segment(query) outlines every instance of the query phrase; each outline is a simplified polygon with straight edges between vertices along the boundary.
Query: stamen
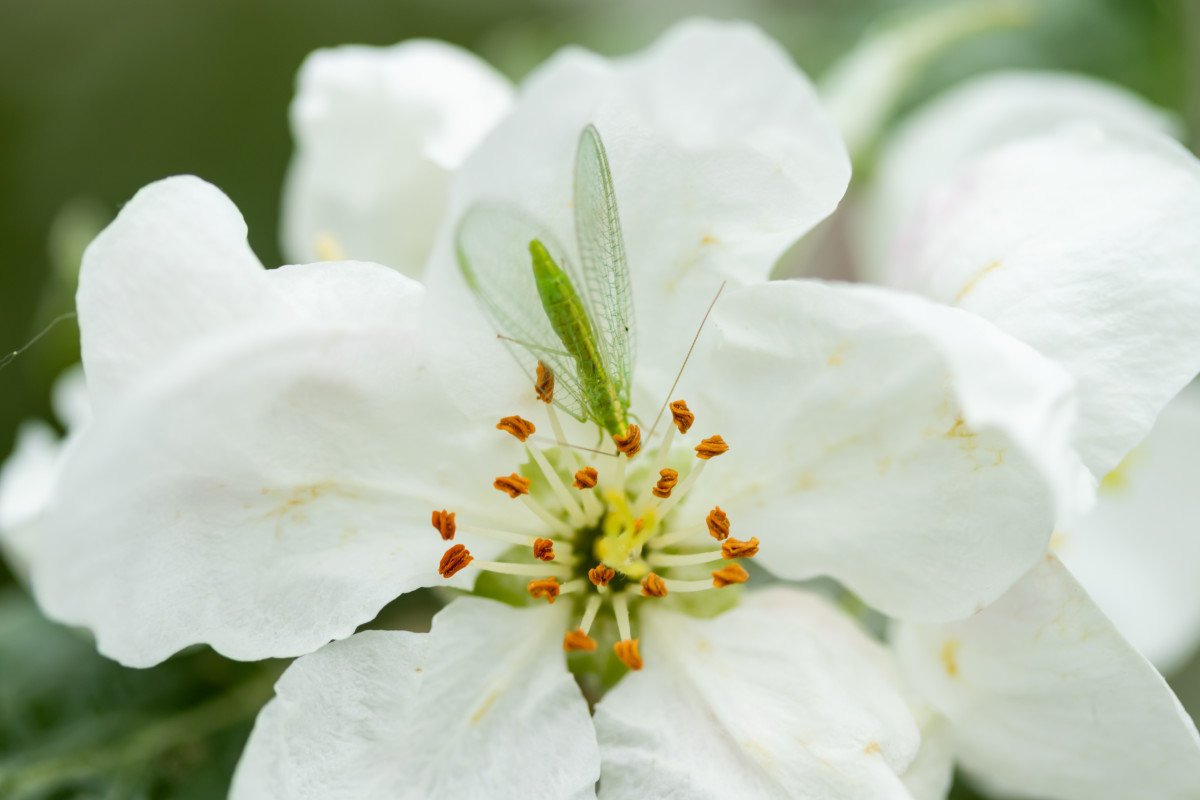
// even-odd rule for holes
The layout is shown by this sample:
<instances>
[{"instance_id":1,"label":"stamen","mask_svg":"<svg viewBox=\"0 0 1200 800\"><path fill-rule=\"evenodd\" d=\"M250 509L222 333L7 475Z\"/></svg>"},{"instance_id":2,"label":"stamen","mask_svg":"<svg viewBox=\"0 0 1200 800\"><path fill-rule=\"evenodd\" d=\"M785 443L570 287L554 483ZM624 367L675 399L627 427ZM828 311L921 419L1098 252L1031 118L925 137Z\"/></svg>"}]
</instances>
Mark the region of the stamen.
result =
<instances>
[{"instance_id":1,"label":"stamen","mask_svg":"<svg viewBox=\"0 0 1200 800\"><path fill-rule=\"evenodd\" d=\"M576 472L574 476L574 487L581 490L592 489L597 485L598 479L598 472L595 467L586 466Z\"/></svg>"},{"instance_id":2,"label":"stamen","mask_svg":"<svg viewBox=\"0 0 1200 800\"><path fill-rule=\"evenodd\" d=\"M698 458L705 460L721 455L730 450L729 446L720 435L714 435L703 440L695 449Z\"/></svg>"},{"instance_id":3,"label":"stamen","mask_svg":"<svg viewBox=\"0 0 1200 800\"><path fill-rule=\"evenodd\" d=\"M448 579L464 568L474 560L468 549L463 544L457 544L446 550L440 561L438 569L440 575L444 578Z\"/></svg>"},{"instance_id":4,"label":"stamen","mask_svg":"<svg viewBox=\"0 0 1200 800\"><path fill-rule=\"evenodd\" d=\"M570 527L561 519L550 512L531 496L526 494L521 496L523 504L555 531L564 536L570 537L572 534Z\"/></svg>"},{"instance_id":5,"label":"stamen","mask_svg":"<svg viewBox=\"0 0 1200 800\"><path fill-rule=\"evenodd\" d=\"M559 581L553 577L534 580L528 583L527 588L530 595L536 599L545 599L549 604L553 604L560 593L561 587Z\"/></svg>"},{"instance_id":6,"label":"stamen","mask_svg":"<svg viewBox=\"0 0 1200 800\"><path fill-rule=\"evenodd\" d=\"M322 231L317 234L314 244L314 250L319 261L342 261L346 260L346 256L345 252L334 235L327 231Z\"/></svg>"},{"instance_id":7,"label":"stamen","mask_svg":"<svg viewBox=\"0 0 1200 800\"><path fill-rule=\"evenodd\" d=\"M537 399L546 404L552 404L555 385L554 372L539 360L537 364L535 388Z\"/></svg>"},{"instance_id":8,"label":"stamen","mask_svg":"<svg viewBox=\"0 0 1200 800\"><path fill-rule=\"evenodd\" d=\"M549 565L541 563L537 564L520 564L505 562L475 560L475 564L478 568L488 571L505 574L529 577L545 577L549 574L551 576L565 579L571 577L571 570L567 567L553 564Z\"/></svg>"},{"instance_id":9,"label":"stamen","mask_svg":"<svg viewBox=\"0 0 1200 800\"><path fill-rule=\"evenodd\" d=\"M539 560L544 561L553 561L555 557L554 546L553 540L545 538L536 538L532 546L534 556Z\"/></svg>"},{"instance_id":10,"label":"stamen","mask_svg":"<svg viewBox=\"0 0 1200 800\"><path fill-rule=\"evenodd\" d=\"M588 599L582 619L578 629L586 633L590 632L591 627L594 622L602 603L602 597L597 594L592 594Z\"/></svg>"},{"instance_id":11,"label":"stamen","mask_svg":"<svg viewBox=\"0 0 1200 800\"><path fill-rule=\"evenodd\" d=\"M568 652L581 651L594 651L597 646L597 642L589 636L581 628L566 632L563 639L563 649Z\"/></svg>"},{"instance_id":12,"label":"stamen","mask_svg":"<svg viewBox=\"0 0 1200 800\"><path fill-rule=\"evenodd\" d=\"M651 539L651 544L657 548L662 548L674 545L693 538L704 531L704 525L694 525L662 532Z\"/></svg>"},{"instance_id":13,"label":"stamen","mask_svg":"<svg viewBox=\"0 0 1200 800\"><path fill-rule=\"evenodd\" d=\"M663 499L669 498L673 489L678 482L678 473L675 469L666 468L659 471L660 477L652 491L653 496Z\"/></svg>"},{"instance_id":14,"label":"stamen","mask_svg":"<svg viewBox=\"0 0 1200 800\"><path fill-rule=\"evenodd\" d=\"M745 569L736 563L732 563L712 572L712 585L719 589L731 584L742 583L748 580L749 576Z\"/></svg>"},{"instance_id":15,"label":"stamen","mask_svg":"<svg viewBox=\"0 0 1200 800\"><path fill-rule=\"evenodd\" d=\"M671 593L683 593L703 591L709 591L713 589L713 581L708 579L690 580L684 580L664 578L663 580L666 587Z\"/></svg>"},{"instance_id":16,"label":"stamen","mask_svg":"<svg viewBox=\"0 0 1200 800\"><path fill-rule=\"evenodd\" d=\"M723 541L721 550L723 558L727 559L750 558L754 557L757 553L759 549L759 541L756 537L752 537L748 540L744 541L730 537Z\"/></svg>"},{"instance_id":17,"label":"stamen","mask_svg":"<svg viewBox=\"0 0 1200 800\"><path fill-rule=\"evenodd\" d=\"M546 537L538 537L531 535L472 525L462 525L457 528L458 532L481 536L517 545L533 547L538 540ZM553 545L563 551L569 552L572 548L569 543L557 540L550 539Z\"/></svg>"},{"instance_id":18,"label":"stamen","mask_svg":"<svg viewBox=\"0 0 1200 800\"><path fill-rule=\"evenodd\" d=\"M584 466L575 473L573 486L581 491L581 498L585 512L591 519L598 519L603 513L603 508L593 493L583 490L594 489L598 482L598 470L590 466Z\"/></svg>"},{"instance_id":19,"label":"stamen","mask_svg":"<svg viewBox=\"0 0 1200 800\"><path fill-rule=\"evenodd\" d=\"M711 536L719 541L725 540L730 535L730 523L727 515L719 506L715 506L709 513L706 518L706 525Z\"/></svg>"},{"instance_id":20,"label":"stamen","mask_svg":"<svg viewBox=\"0 0 1200 800\"><path fill-rule=\"evenodd\" d=\"M725 557L720 549L695 553L683 554L653 553L647 556L645 560L649 565L659 567L671 567L690 566L723 560Z\"/></svg>"},{"instance_id":21,"label":"stamen","mask_svg":"<svg viewBox=\"0 0 1200 800\"><path fill-rule=\"evenodd\" d=\"M639 452L641 445L641 432L639 426L630 423L624 435L615 435L612 437L618 451L631 458Z\"/></svg>"},{"instance_id":22,"label":"stamen","mask_svg":"<svg viewBox=\"0 0 1200 800\"><path fill-rule=\"evenodd\" d=\"M535 425L530 421L516 415L503 417L496 425L496 428L510 434L523 443L536 431Z\"/></svg>"},{"instance_id":23,"label":"stamen","mask_svg":"<svg viewBox=\"0 0 1200 800\"><path fill-rule=\"evenodd\" d=\"M453 540L456 532L455 513L444 509L432 511L432 526L437 529L443 541L448 541Z\"/></svg>"},{"instance_id":24,"label":"stamen","mask_svg":"<svg viewBox=\"0 0 1200 800\"><path fill-rule=\"evenodd\" d=\"M599 564L588 571L588 577L591 583L598 587L607 587L616 575L616 571L603 564Z\"/></svg>"},{"instance_id":25,"label":"stamen","mask_svg":"<svg viewBox=\"0 0 1200 800\"><path fill-rule=\"evenodd\" d=\"M614 614L618 628L618 632L621 640L632 640L630 621L626 596L622 593L617 593L613 596L612 605Z\"/></svg>"},{"instance_id":26,"label":"stamen","mask_svg":"<svg viewBox=\"0 0 1200 800\"><path fill-rule=\"evenodd\" d=\"M585 522L583 510L576 498L572 496L559 474L552 467L542 450L535 442L530 441L525 443L527 448L545 477L555 495L575 526L582 527Z\"/></svg>"},{"instance_id":27,"label":"stamen","mask_svg":"<svg viewBox=\"0 0 1200 800\"><path fill-rule=\"evenodd\" d=\"M670 403L669 407L672 414L673 421L680 434L686 434L694 422L695 416L690 410L684 400L677 400Z\"/></svg>"},{"instance_id":28,"label":"stamen","mask_svg":"<svg viewBox=\"0 0 1200 800\"><path fill-rule=\"evenodd\" d=\"M668 591L663 578L651 571L641 582L641 596L658 598L665 597Z\"/></svg>"},{"instance_id":29,"label":"stamen","mask_svg":"<svg viewBox=\"0 0 1200 800\"><path fill-rule=\"evenodd\" d=\"M614 644L614 652L619 659L630 669L636 671L641 670L643 666L643 662L638 651L638 639L625 639Z\"/></svg>"},{"instance_id":30,"label":"stamen","mask_svg":"<svg viewBox=\"0 0 1200 800\"><path fill-rule=\"evenodd\" d=\"M530 486L530 480L516 473L512 473L509 477L501 476L496 478L493 483L493 487L506 493L512 498L528 494Z\"/></svg>"},{"instance_id":31,"label":"stamen","mask_svg":"<svg viewBox=\"0 0 1200 800\"><path fill-rule=\"evenodd\" d=\"M695 448L698 461L676 491L660 505L659 518L664 519L668 513L681 499L687 495L702 473L709 460L728 451L730 446L718 434L704 440Z\"/></svg>"}]
</instances>

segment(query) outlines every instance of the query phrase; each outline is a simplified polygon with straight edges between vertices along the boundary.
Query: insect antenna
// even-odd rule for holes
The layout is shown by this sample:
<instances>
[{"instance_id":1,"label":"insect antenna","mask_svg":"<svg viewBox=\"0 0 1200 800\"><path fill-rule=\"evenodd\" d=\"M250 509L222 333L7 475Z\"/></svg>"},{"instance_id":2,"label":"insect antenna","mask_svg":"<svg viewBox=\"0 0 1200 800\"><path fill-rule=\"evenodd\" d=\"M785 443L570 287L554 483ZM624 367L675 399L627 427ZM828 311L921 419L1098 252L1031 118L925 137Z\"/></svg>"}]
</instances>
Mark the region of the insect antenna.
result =
<instances>
[{"instance_id":1,"label":"insect antenna","mask_svg":"<svg viewBox=\"0 0 1200 800\"><path fill-rule=\"evenodd\" d=\"M612 458L620 458L619 454L605 451L581 445L574 444L569 442L543 439L535 436L533 440L548 446L558 446L576 450L588 452Z\"/></svg>"},{"instance_id":2,"label":"insect antenna","mask_svg":"<svg viewBox=\"0 0 1200 800\"><path fill-rule=\"evenodd\" d=\"M61 322L76 317L76 312L70 311L59 315L53 319L40 331L21 347L6 354L0 360L0 369L4 369L19 356L33 346Z\"/></svg>"},{"instance_id":3,"label":"insect antenna","mask_svg":"<svg viewBox=\"0 0 1200 800\"><path fill-rule=\"evenodd\" d=\"M646 439L647 442L652 441L654 434L672 395L673 395L685 368L691 356L708 319L714 307L726 286L727 282L723 281L710 303L692 340L682 363L658 413Z\"/></svg>"}]
</instances>

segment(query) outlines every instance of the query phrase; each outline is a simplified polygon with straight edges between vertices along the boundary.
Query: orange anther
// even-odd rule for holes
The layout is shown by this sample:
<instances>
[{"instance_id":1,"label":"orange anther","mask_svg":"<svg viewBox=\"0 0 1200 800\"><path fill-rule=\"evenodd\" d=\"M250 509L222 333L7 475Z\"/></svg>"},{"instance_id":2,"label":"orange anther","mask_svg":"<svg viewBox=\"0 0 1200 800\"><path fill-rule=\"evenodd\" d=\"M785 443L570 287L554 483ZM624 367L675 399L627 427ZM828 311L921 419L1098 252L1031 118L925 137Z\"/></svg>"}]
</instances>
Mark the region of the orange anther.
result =
<instances>
[{"instance_id":1,"label":"orange anther","mask_svg":"<svg viewBox=\"0 0 1200 800\"><path fill-rule=\"evenodd\" d=\"M538 538L534 540L533 549L533 554L538 560L545 561L551 561L555 559L554 547L554 542L546 538Z\"/></svg>"},{"instance_id":2,"label":"orange anther","mask_svg":"<svg viewBox=\"0 0 1200 800\"><path fill-rule=\"evenodd\" d=\"M441 576L448 579L468 565L474 558L463 544L456 544L448 549L441 558L438 570Z\"/></svg>"},{"instance_id":3,"label":"orange anther","mask_svg":"<svg viewBox=\"0 0 1200 800\"><path fill-rule=\"evenodd\" d=\"M432 513L432 525L439 533L444 541L453 540L456 532L455 513L447 510L434 510Z\"/></svg>"},{"instance_id":4,"label":"orange anther","mask_svg":"<svg viewBox=\"0 0 1200 800\"><path fill-rule=\"evenodd\" d=\"M688 407L685 401L681 400L677 400L670 403L669 407L672 414L673 420L680 434L686 434L694 422L695 416Z\"/></svg>"},{"instance_id":5,"label":"orange anther","mask_svg":"<svg viewBox=\"0 0 1200 800\"><path fill-rule=\"evenodd\" d=\"M712 572L713 582L714 587L719 589L731 584L742 583L749 579L749 574L738 563L732 563Z\"/></svg>"},{"instance_id":6,"label":"orange anther","mask_svg":"<svg viewBox=\"0 0 1200 800\"><path fill-rule=\"evenodd\" d=\"M597 484L598 480L598 472L595 467L586 466L576 472L574 476L574 487L582 490L594 488Z\"/></svg>"},{"instance_id":7,"label":"orange anther","mask_svg":"<svg viewBox=\"0 0 1200 800\"><path fill-rule=\"evenodd\" d=\"M641 437L640 428L635 424L630 424L627 429L626 433L622 436L614 435L612 438L619 452L625 454L628 458L632 458L640 449L641 445Z\"/></svg>"},{"instance_id":8,"label":"orange anther","mask_svg":"<svg viewBox=\"0 0 1200 800\"><path fill-rule=\"evenodd\" d=\"M522 442L526 441L536 430L535 424L519 416L514 415L504 417L496 424L496 428L510 434Z\"/></svg>"},{"instance_id":9,"label":"orange anther","mask_svg":"<svg viewBox=\"0 0 1200 800\"><path fill-rule=\"evenodd\" d=\"M720 435L715 435L701 441L701 443L694 448L698 458L706 460L724 453L730 449L728 445Z\"/></svg>"},{"instance_id":10,"label":"orange anther","mask_svg":"<svg viewBox=\"0 0 1200 800\"><path fill-rule=\"evenodd\" d=\"M640 670L643 666L643 662L638 651L638 639L629 639L616 642L614 645L614 652L619 659L628 667L632 670Z\"/></svg>"},{"instance_id":11,"label":"orange anther","mask_svg":"<svg viewBox=\"0 0 1200 800\"><path fill-rule=\"evenodd\" d=\"M673 489L678 482L678 472L669 468L660 470L660 477L655 486L651 491L654 496L664 499L669 498Z\"/></svg>"},{"instance_id":12,"label":"orange anther","mask_svg":"<svg viewBox=\"0 0 1200 800\"><path fill-rule=\"evenodd\" d=\"M555 382L553 371L542 362L540 360L537 365L536 374L535 390L538 400L548 404L553 401Z\"/></svg>"},{"instance_id":13,"label":"orange anther","mask_svg":"<svg viewBox=\"0 0 1200 800\"><path fill-rule=\"evenodd\" d=\"M597 565L588 571L588 577L592 584L598 587L605 587L612 581L616 574L614 570L602 564Z\"/></svg>"},{"instance_id":14,"label":"orange anther","mask_svg":"<svg viewBox=\"0 0 1200 800\"><path fill-rule=\"evenodd\" d=\"M642 590L641 592L642 596L660 598L666 596L668 592L665 583L662 578L651 571L641 582Z\"/></svg>"},{"instance_id":15,"label":"orange anther","mask_svg":"<svg viewBox=\"0 0 1200 800\"><path fill-rule=\"evenodd\" d=\"M752 558L756 555L759 549L759 541L756 537L752 537L748 540L744 541L729 537L722 542L722 557L725 559Z\"/></svg>"},{"instance_id":16,"label":"orange anther","mask_svg":"<svg viewBox=\"0 0 1200 800\"><path fill-rule=\"evenodd\" d=\"M727 515L718 505L710 511L706 518L706 525L711 536L721 542L728 537L730 533L730 523Z\"/></svg>"},{"instance_id":17,"label":"orange anther","mask_svg":"<svg viewBox=\"0 0 1200 800\"><path fill-rule=\"evenodd\" d=\"M553 577L542 579L537 579L529 582L527 586L527 590L532 597L547 600L548 603L553 604L560 592L561 587L558 580Z\"/></svg>"},{"instance_id":18,"label":"orange anther","mask_svg":"<svg viewBox=\"0 0 1200 800\"><path fill-rule=\"evenodd\" d=\"M580 627L565 634L563 640L563 649L568 652L579 651L594 651L597 646L596 641L587 635Z\"/></svg>"},{"instance_id":19,"label":"orange anther","mask_svg":"<svg viewBox=\"0 0 1200 800\"><path fill-rule=\"evenodd\" d=\"M511 498L515 498L521 495L528 494L530 486L530 480L516 473L512 473L511 475L506 477L502 476L496 478L493 483L493 487L508 494Z\"/></svg>"}]
</instances>

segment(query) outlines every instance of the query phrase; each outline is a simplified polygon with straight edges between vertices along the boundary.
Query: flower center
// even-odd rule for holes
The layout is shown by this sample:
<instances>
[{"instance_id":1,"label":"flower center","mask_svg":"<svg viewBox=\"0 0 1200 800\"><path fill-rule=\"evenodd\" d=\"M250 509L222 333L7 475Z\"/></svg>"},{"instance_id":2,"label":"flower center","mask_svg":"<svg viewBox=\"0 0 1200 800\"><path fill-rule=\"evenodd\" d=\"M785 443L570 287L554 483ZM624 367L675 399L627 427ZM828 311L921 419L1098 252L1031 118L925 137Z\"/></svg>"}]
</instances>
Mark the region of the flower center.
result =
<instances>
[{"instance_id":1,"label":"flower center","mask_svg":"<svg viewBox=\"0 0 1200 800\"><path fill-rule=\"evenodd\" d=\"M616 624L615 654L629 669L640 670L643 664L632 628L631 609L643 602L659 602L670 595L714 590L745 582L749 576L736 560L757 554L759 539L739 540L730 536L730 520L720 506L714 506L702 521L685 519L676 508L692 491L709 461L730 449L721 435L706 437L693 447L694 457L682 458L675 439L686 436L696 418L682 399L669 403L672 421L655 447L644 450L640 428L632 423L623 435L612 436L612 451L578 447L568 444L553 404L554 380L552 372L539 362L535 392L545 406L555 445L546 450L534 439L535 423L518 416L503 417L495 426L523 443L543 480L535 488L533 477L514 473L496 478L492 486L525 506L546 527L542 536L458 523L454 511L433 510L432 525L447 542L462 534L500 540L520 549L504 561L477 560L463 543L453 544L442 557L438 572L447 579L469 566L486 571L529 578L526 588L531 597L553 603L565 594L579 597L580 625L564 634L563 646L566 651L593 651L598 643L590 634L602 608L609 606ZM706 532L720 546L697 549Z\"/></svg>"}]
</instances>

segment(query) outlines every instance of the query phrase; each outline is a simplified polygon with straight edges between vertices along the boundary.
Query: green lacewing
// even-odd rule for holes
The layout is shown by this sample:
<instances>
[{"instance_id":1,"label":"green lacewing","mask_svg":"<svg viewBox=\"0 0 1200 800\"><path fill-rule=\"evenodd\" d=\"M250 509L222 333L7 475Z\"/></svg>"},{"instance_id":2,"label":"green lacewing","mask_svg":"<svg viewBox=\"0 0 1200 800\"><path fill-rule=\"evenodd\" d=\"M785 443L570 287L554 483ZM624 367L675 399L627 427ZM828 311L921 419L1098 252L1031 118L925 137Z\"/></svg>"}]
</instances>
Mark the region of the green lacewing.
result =
<instances>
[{"instance_id":1,"label":"green lacewing","mask_svg":"<svg viewBox=\"0 0 1200 800\"><path fill-rule=\"evenodd\" d=\"M555 373L555 403L580 421L591 421L615 437L627 433L634 344L632 297L625 248L607 155L597 129L589 124L581 133L576 153L573 188L575 233L579 265L545 228L512 204L481 202L469 208L458 225L456 244L457 259L463 276L486 314L532 382L539 359Z\"/></svg>"}]
</instances>

